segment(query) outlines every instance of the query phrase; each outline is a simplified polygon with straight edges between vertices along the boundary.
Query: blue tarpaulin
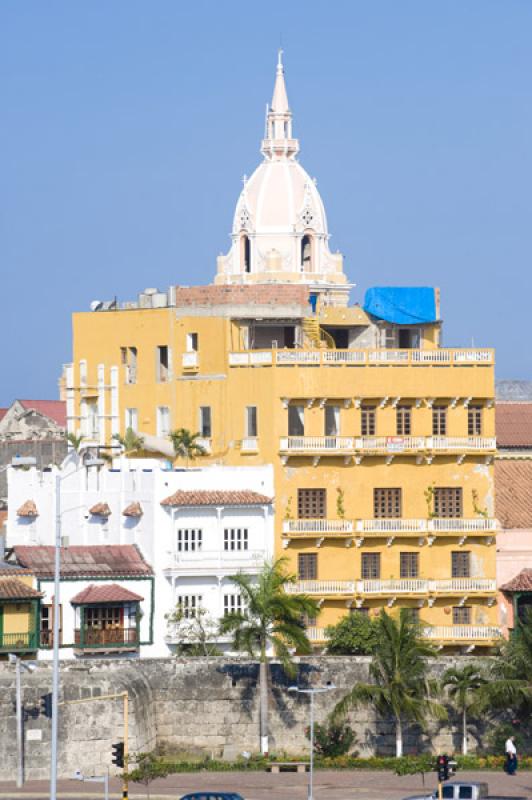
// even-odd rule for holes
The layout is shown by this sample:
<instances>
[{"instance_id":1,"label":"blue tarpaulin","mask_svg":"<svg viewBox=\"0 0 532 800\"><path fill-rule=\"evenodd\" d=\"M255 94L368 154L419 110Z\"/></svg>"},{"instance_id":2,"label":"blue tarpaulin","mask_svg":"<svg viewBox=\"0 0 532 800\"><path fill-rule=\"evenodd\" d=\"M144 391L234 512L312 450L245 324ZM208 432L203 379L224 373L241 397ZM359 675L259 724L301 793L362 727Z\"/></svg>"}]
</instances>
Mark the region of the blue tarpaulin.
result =
<instances>
[{"instance_id":1,"label":"blue tarpaulin","mask_svg":"<svg viewBox=\"0 0 532 800\"><path fill-rule=\"evenodd\" d=\"M369 314L391 323L403 325L411 325L437 322L435 292L434 288L428 287L374 287L366 290L363 309Z\"/></svg>"}]
</instances>

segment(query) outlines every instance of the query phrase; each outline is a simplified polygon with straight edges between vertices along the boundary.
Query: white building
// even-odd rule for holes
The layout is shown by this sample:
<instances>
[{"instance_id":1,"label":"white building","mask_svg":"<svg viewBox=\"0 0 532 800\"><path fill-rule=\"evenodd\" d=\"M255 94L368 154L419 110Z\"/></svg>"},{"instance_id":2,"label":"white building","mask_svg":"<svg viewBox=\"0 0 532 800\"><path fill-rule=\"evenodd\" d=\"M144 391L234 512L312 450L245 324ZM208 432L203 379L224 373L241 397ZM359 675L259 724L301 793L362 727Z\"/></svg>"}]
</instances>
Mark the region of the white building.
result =
<instances>
[{"instance_id":1,"label":"white building","mask_svg":"<svg viewBox=\"0 0 532 800\"><path fill-rule=\"evenodd\" d=\"M7 547L21 551L20 546L54 545L57 507L59 512L61 541L65 548L116 545L136 546L154 573L153 613L144 587L127 585L128 590L143 598L139 603L140 626L144 626L139 651L141 656L162 656L172 652L179 636L178 626L168 624L165 615L172 612L179 603L185 615L202 606L212 621L217 621L226 610L238 608L239 598L230 577L240 571L253 575L259 571L263 562L273 556L273 471L271 466L251 467L217 467L173 470L153 459L118 459L112 468L85 466L82 459L72 452L65 460L61 469L17 471L10 469L8 478L9 510L7 525ZM51 602L52 586L43 583L41 587L46 594L42 607ZM72 605L71 586L62 589L65 604ZM90 574L83 585L77 584L76 595L92 584ZM146 617L153 615L151 634L147 627ZM124 581L115 580L116 575L109 582L126 588ZM68 583L66 574L61 583Z\"/></svg>"}]
</instances>

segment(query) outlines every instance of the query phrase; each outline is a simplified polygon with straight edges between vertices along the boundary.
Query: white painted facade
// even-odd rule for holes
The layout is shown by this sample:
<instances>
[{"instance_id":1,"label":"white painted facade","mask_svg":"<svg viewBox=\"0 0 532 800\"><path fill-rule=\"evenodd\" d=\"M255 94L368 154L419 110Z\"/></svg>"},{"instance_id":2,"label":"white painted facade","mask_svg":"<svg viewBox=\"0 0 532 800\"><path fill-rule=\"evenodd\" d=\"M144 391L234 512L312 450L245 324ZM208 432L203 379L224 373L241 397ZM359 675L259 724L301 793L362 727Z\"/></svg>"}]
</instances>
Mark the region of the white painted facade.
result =
<instances>
[{"instance_id":1,"label":"white painted facade","mask_svg":"<svg viewBox=\"0 0 532 800\"><path fill-rule=\"evenodd\" d=\"M10 469L8 477L9 512L6 530L8 548L17 545L53 545L55 540L56 493L59 499L62 546L136 544L155 573L153 645L141 647L141 656L165 656L174 650L165 615L175 608L178 597L196 597L215 621L224 614L224 597L235 594L229 577L239 571L257 575L263 562L273 556L273 509L271 504L243 506L162 506L160 502L177 491L252 491L273 499L273 470L272 466L250 467L229 467L215 466L197 469L167 469L163 462L150 459L116 459L112 468L85 467L75 453L70 453L61 468L43 472L32 469L25 471ZM113 580L108 583L118 583L145 598L149 581ZM201 531L201 546L185 549L185 531ZM37 507L38 517L21 517L16 512L30 498ZM98 503L106 503L112 512L108 517L101 517L90 513L90 509ZM141 517L125 517L123 512L130 503L140 503L143 512ZM146 600L142 604L141 637L144 642L149 611ZM70 588L62 581L62 603L69 606ZM76 581L75 594L91 583L90 577L84 583ZM243 535L229 532L247 531L244 544ZM65 617L65 626L70 624L70 617Z\"/></svg>"}]
</instances>

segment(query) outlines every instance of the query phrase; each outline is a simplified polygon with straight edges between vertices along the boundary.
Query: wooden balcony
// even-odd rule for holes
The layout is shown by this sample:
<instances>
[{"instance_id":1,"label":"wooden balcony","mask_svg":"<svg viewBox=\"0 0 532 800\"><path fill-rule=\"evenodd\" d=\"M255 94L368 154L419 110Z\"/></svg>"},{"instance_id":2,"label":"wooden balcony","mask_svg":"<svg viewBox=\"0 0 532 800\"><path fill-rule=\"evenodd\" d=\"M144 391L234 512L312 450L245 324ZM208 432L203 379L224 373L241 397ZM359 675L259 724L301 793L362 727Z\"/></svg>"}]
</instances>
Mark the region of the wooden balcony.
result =
<instances>
[{"instance_id":1,"label":"wooden balcony","mask_svg":"<svg viewBox=\"0 0 532 800\"><path fill-rule=\"evenodd\" d=\"M101 629L90 627L74 630L74 639L75 647L79 649L105 649L109 650L120 649L137 649L139 645L139 639L137 627L127 628L118 627Z\"/></svg>"},{"instance_id":2,"label":"wooden balcony","mask_svg":"<svg viewBox=\"0 0 532 800\"><path fill-rule=\"evenodd\" d=\"M21 652L34 651L38 649L38 635L34 630L33 632L7 633L3 633L0 637L0 652Z\"/></svg>"}]
</instances>

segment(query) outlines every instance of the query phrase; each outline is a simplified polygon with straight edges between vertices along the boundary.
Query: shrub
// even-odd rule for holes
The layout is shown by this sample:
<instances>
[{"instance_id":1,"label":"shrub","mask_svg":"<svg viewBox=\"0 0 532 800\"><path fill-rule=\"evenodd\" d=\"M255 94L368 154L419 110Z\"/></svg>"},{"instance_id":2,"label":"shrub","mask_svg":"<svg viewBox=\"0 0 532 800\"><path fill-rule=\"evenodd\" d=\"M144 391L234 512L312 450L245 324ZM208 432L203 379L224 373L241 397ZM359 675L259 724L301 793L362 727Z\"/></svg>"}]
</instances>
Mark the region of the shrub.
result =
<instances>
[{"instance_id":1,"label":"shrub","mask_svg":"<svg viewBox=\"0 0 532 800\"><path fill-rule=\"evenodd\" d=\"M379 638L379 630L378 621L374 621L364 614L355 612L346 616L335 625L326 628L327 644L327 653L335 655L371 655L377 647Z\"/></svg>"},{"instance_id":2,"label":"shrub","mask_svg":"<svg viewBox=\"0 0 532 800\"><path fill-rule=\"evenodd\" d=\"M314 729L314 752L319 756L334 758L347 754L351 749L355 741L355 735L352 729L348 725L340 723L329 723L327 724L315 724ZM310 738L310 729L306 729L307 738Z\"/></svg>"}]
</instances>

